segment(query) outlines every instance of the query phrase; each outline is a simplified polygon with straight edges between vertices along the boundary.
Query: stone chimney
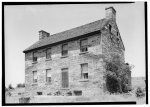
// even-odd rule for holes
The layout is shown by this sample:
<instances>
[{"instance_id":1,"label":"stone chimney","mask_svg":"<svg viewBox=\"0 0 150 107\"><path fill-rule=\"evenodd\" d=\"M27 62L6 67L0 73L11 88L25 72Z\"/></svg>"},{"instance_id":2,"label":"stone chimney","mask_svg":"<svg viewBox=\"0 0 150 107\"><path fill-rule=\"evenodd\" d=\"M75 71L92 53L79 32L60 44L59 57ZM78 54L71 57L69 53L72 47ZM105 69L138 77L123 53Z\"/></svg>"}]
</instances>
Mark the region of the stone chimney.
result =
<instances>
[{"instance_id":1,"label":"stone chimney","mask_svg":"<svg viewBox=\"0 0 150 107\"><path fill-rule=\"evenodd\" d=\"M116 21L116 10L112 7L107 7L109 8L105 8L106 13L105 11L106 17L106 19L114 19L112 20Z\"/></svg>"},{"instance_id":2,"label":"stone chimney","mask_svg":"<svg viewBox=\"0 0 150 107\"><path fill-rule=\"evenodd\" d=\"M51 35L47 32L43 30L42 30L40 31L39 32L39 40L45 39L46 38L50 36Z\"/></svg>"}]
</instances>

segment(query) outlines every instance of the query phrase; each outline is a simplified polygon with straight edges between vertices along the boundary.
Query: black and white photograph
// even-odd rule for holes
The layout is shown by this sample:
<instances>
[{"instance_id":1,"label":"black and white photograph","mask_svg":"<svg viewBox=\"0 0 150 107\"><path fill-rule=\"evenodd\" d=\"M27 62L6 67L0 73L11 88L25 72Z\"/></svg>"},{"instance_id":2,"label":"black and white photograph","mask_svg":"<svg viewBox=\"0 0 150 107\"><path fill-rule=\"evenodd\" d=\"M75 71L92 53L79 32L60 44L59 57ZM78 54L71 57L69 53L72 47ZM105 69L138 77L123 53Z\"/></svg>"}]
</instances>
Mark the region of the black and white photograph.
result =
<instances>
[{"instance_id":1,"label":"black and white photograph","mask_svg":"<svg viewBox=\"0 0 150 107\"><path fill-rule=\"evenodd\" d=\"M94 103L99 104L116 103L147 104L148 84L147 68L146 57L147 59L146 50L146 41L147 35L146 30L146 18L147 2L140 2L123 2L125 3L117 2L101 2L83 3L76 2L72 3L58 2L52 2L30 3L16 3L3 2L3 31L5 55L5 68L2 73L3 75L3 87L4 91L3 94L5 99L3 104L25 104L49 104L47 105L56 104L90 104Z\"/></svg>"}]
</instances>

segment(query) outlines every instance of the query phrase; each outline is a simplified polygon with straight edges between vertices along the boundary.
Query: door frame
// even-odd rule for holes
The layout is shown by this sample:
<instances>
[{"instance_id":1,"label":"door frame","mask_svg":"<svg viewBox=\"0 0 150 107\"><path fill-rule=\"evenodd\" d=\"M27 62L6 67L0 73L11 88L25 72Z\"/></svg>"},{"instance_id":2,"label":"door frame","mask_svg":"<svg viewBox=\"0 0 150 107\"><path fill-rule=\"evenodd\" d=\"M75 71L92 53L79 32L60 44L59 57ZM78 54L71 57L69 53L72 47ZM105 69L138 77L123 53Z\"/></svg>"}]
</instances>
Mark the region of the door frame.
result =
<instances>
[{"instance_id":1,"label":"door frame","mask_svg":"<svg viewBox=\"0 0 150 107\"><path fill-rule=\"evenodd\" d=\"M69 87L69 70L66 66L66 68L62 68L61 71L61 88L64 89L68 89ZM67 72L68 76L68 87L64 88L62 85L63 80L62 77L62 72ZM68 69L65 71L63 71L63 69Z\"/></svg>"}]
</instances>

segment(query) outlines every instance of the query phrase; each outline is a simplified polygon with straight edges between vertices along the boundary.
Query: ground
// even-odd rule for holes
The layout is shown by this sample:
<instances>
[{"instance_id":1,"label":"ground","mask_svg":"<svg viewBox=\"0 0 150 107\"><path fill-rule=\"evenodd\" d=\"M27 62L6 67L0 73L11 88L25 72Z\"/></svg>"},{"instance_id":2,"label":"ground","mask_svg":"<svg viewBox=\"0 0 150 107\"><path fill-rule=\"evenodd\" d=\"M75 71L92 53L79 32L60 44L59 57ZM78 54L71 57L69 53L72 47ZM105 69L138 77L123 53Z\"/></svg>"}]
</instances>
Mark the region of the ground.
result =
<instances>
[{"instance_id":1,"label":"ground","mask_svg":"<svg viewBox=\"0 0 150 107\"><path fill-rule=\"evenodd\" d=\"M136 90L138 87L142 87L140 88L145 89L145 83L145 78L141 78L141 77L139 78L135 77L137 78L132 78L132 91L128 93L124 94L109 94L98 96L85 97L83 96L47 96L41 95L39 96L35 96L31 98L30 103L53 103L58 102L56 103L61 102L110 102L127 101L136 101L137 104L145 104L146 102L146 96L145 96L138 98L137 99L135 92L136 94ZM7 94L6 97L6 103L19 103L19 100L18 99L22 97L20 96L16 94L17 95L12 95L10 98ZM14 93L20 92L21 90L23 91L24 89L16 89L16 91L14 92L13 90L13 94ZM144 89L144 94L145 92L145 91Z\"/></svg>"}]
</instances>

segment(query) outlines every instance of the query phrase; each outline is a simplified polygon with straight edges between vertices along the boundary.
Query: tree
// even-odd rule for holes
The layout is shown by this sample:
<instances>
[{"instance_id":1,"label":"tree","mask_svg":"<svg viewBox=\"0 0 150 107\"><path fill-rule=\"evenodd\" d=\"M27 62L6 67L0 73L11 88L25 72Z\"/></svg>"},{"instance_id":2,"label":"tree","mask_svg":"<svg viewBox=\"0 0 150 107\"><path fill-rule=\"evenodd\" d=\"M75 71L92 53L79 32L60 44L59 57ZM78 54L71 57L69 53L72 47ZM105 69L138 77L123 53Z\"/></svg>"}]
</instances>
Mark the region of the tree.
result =
<instances>
[{"instance_id":1,"label":"tree","mask_svg":"<svg viewBox=\"0 0 150 107\"><path fill-rule=\"evenodd\" d=\"M106 75L105 73L106 79L106 84L107 90L111 93L113 93L120 92L118 93L127 92L130 90L131 73L131 67L128 63L124 63L123 60L122 62L120 56L116 55L117 56L113 56L112 59L113 60L105 60L106 64L105 66L106 70Z\"/></svg>"}]
</instances>

